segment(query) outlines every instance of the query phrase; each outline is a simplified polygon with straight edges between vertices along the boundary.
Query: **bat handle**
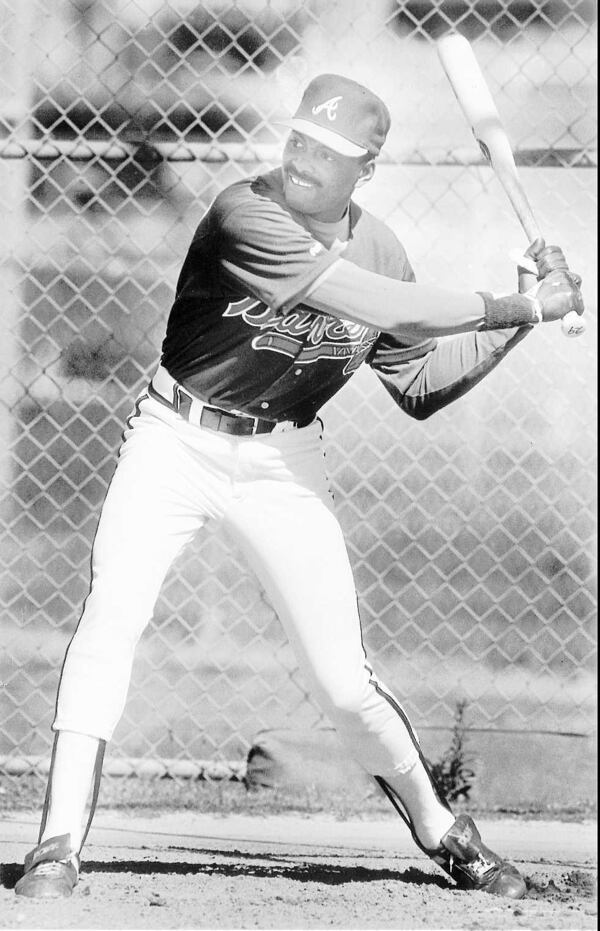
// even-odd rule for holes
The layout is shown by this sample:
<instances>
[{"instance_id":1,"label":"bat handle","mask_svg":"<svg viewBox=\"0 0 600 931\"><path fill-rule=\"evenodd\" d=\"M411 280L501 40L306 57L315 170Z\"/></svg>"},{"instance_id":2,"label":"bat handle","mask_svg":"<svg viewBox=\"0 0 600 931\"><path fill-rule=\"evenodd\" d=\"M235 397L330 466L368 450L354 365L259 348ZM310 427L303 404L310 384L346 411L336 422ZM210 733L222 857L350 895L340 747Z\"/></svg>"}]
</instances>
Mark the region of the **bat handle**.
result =
<instances>
[{"instance_id":1,"label":"bat handle","mask_svg":"<svg viewBox=\"0 0 600 931\"><path fill-rule=\"evenodd\" d=\"M495 164L492 160L492 165L513 206L530 245L539 239L544 240L543 236L531 207L514 171L506 168L506 164L510 165L512 158L510 147L504 164ZM561 328L563 335L571 338L582 334L586 328L586 323L575 311L571 311L561 319ZM542 269L537 269L545 274L552 270L557 269L568 271L568 266L562 252L553 255L550 249L546 266ZM508 146L502 131L496 146L501 145ZM481 147L485 156L489 158L487 147Z\"/></svg>"}]
</instances>

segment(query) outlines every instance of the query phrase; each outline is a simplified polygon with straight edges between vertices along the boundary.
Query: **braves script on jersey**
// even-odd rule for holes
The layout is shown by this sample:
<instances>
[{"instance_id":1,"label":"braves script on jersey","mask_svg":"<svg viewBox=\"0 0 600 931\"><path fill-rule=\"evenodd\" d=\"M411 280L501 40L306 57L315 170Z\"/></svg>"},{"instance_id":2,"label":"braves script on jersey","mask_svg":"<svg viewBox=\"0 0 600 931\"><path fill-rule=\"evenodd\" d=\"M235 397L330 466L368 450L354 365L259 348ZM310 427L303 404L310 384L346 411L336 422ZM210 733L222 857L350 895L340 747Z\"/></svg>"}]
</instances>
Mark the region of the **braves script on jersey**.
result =
<instances>
[{"instance_id":1,"label":"braves script on jersey","mask_svg":"<svg viewBox=\"0 0 600 931\"><path fill-rule=\"evenodd\" d=\"M170 373L198 396L215 405L274 420L310 421L318 409L344 384L366 358L377 366L379 331L315 311L301 301L314 283L340 255L366 269L401 280L415 279L402 245L385 225L352 202L350 209L348 242L327 249L301 221L284 203L279 169L265 175L236 183L219 195L197 229L181 272L163 347L163 362Z\"/></svg>"}]
</instances>

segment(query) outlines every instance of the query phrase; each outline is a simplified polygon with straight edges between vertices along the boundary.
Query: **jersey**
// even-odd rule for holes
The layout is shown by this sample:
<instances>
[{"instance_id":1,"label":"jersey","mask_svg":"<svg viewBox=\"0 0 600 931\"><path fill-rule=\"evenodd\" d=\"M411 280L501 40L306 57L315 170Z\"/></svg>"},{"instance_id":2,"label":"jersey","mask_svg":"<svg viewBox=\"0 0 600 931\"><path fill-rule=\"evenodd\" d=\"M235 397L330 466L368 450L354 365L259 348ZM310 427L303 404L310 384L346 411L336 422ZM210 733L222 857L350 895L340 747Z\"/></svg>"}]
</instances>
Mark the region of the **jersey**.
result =
<instances>
[{"instance_id":1,"label":"jersey","mask_svg":"<svg viewBox=\"0 0 600 931\"><path fill-rule=\"evenodd\" d=\"M414 275L402 244L385 224L352 201L349 207L349 240L327 249L307 220L285 206L280 169L232 184L218 196L197 228L182 267L162 349L162 361L172 376L202 400L222 408L272 420L310 421L319 410L377 350L378 330L312 310L307 296L315 282L339 256L375 273L413 282Z\"/></svg>"}]
</instances>

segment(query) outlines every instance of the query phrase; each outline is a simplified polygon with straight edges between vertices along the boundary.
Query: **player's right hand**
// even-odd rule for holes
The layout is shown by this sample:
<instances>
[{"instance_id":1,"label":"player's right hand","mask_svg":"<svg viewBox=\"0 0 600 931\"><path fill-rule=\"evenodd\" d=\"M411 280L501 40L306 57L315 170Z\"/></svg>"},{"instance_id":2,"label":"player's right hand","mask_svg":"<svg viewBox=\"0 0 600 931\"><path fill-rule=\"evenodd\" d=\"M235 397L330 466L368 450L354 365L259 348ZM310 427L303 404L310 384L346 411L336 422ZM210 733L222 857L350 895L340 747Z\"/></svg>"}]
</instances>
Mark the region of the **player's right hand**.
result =
<instances>
[{"instance_id":1,"label":"player's right hand","mask_svg":"<svg viewBox=\"0 0 600 931\"><path fill-rule=\"evenodd\" d=\"M526 292L526 296L537 302L541 312L543 322L551 322L561 319L567 314L574 310L580 316L584 311L584 305L580 287L581 279L567 270L557 270L549 271L533 288Z\"/></svg>"}]
</instances>

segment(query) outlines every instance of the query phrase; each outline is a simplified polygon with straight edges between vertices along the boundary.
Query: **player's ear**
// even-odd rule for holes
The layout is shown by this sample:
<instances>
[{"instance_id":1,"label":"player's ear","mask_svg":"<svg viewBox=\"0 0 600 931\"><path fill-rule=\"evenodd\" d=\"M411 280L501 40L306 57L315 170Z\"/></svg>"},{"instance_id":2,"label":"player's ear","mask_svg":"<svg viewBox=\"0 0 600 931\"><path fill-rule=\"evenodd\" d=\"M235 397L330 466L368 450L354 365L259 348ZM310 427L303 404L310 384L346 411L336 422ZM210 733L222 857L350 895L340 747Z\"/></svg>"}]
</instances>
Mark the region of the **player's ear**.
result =
<instances>
[{"instance_id":1,"label":"player's ear","mask_svg":"<svg viewBox=\"0 0 600 931\"><path fill-rule=\"evenodd\" d=\"M361 167L356 186L361 186L372 178L375 170L375 159L370 158Z\"/></svg>"}]
</instances>

